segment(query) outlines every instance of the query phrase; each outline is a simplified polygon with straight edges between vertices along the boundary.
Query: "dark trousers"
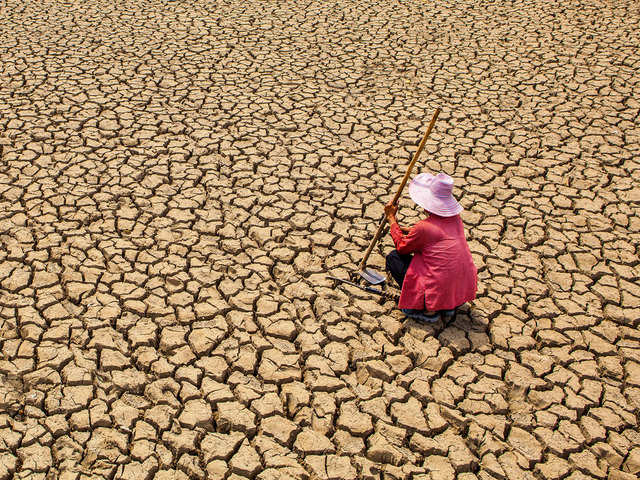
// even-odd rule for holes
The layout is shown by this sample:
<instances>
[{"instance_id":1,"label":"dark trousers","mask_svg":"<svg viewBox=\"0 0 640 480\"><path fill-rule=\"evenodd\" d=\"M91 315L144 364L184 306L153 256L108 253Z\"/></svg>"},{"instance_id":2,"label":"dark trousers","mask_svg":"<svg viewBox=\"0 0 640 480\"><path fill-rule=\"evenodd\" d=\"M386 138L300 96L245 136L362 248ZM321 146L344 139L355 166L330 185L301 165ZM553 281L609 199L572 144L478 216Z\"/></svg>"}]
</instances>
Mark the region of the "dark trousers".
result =
<instances>
[{"instance_id":1,"label":"dark trousers","mask_svg":"<svg viewBox=\"0 0 640 480\"><path fill-rule=\"evenodd\" d=\"M401 289L407 271L412 260L413 256L409 254L403 255L398 253L397 250L392 250L386 257L386 268L391 274Z\"/></svg>"}]
</instances>

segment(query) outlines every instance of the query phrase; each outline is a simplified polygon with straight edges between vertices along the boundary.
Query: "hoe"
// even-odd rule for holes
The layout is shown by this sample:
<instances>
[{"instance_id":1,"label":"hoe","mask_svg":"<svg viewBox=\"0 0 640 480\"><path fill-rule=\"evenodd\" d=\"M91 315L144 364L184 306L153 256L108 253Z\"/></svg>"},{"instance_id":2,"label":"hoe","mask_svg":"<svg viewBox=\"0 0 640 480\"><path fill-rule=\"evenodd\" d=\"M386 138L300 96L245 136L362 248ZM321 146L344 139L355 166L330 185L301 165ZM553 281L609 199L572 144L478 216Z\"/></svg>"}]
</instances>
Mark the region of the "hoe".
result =
<instances>
[{"instance_id":1,"label":"hoe","mask_svg":"<svg viewBox=\"0 0 640 480\"><path fill-rule=\"evenodd\" d=\"M360 276L370 283L375 285L384 283L385 277L377 271L369 268L365 268L368 259L374 247L380 238L384 229L386 222L386 218L384 214L383 215L377 231L365 253L358 267ZM426 141L430 134L437 118L440 112L440 108L437 108L412 160L409 165L400 185L392 201L393 205L397 203L410 176L413 168L419 156L424 148Z\"/></svg>"}]
</instances>

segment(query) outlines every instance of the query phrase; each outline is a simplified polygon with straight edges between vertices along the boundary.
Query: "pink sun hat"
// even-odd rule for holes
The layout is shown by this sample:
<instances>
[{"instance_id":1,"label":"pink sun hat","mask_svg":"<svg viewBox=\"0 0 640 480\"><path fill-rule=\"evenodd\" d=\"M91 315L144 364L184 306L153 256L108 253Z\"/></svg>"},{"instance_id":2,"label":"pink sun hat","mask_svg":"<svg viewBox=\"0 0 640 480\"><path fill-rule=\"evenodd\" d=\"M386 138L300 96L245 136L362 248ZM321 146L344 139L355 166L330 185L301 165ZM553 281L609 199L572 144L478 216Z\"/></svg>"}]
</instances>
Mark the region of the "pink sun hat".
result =
<instances>
[{"instance_id":1,"label":"pink sun hat","mask_svg":"<svg viewBox=\"0 0 640 480\"><path fill-rule=\"evenodd\" d=\"M412 200L421 207L430 212L443 217L450 217L459 214L463 209L453 196L452 193L454 182L450 176L444 173L439 173L435 176L428 173L421 173L412 180L409 185L409 193Z\"/></svg>"}]
</instances>

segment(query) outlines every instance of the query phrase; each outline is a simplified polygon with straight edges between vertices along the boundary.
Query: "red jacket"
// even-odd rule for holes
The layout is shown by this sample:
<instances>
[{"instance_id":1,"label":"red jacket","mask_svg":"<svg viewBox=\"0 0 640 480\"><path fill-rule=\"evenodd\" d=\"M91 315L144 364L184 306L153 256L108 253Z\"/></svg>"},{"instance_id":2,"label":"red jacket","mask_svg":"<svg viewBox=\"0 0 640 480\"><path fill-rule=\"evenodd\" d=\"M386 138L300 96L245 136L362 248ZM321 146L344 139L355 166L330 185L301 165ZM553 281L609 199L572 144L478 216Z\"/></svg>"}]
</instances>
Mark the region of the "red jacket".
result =
<instances>
[{"instance_id":1,"label":"red jacket","mask_svg":"<svg viewBox=\"0 0 640 480\"><path fill-rule=\"evenodd\" d=\"M401 254L414 254L403 283L398 308L436 310L452 309L475 298L477 287L477 272L465 237L463 224L459 215L451 217L442 217L432 214L426 219L422 220L412 227L408 234L404 235L396 223L391 226L390 232L397 251Z\"/></svg>"}]
</instances>

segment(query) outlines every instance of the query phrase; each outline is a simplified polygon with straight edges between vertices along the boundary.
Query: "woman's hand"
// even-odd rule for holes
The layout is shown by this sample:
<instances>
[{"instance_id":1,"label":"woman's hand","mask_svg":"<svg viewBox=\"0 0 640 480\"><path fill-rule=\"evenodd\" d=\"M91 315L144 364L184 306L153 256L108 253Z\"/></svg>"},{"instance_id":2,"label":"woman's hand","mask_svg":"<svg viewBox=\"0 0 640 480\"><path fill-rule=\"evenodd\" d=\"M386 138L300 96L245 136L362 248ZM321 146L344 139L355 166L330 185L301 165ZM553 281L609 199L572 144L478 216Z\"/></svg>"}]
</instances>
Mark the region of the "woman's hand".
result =
<instances>
[{"instance_id":1,"label":"woman's hand","mask_svg":"<svg viewBox=\"0 0 640 480\"><path fill-rule=\"evenodd\" d=\"M390 224L392 220L395 220L396 214L398 209L397 205L394 204L390 202L390 203L386 204L384 208L385 217L386 217Z\"/></svg>"},{"instance_id":2,"label":"woman's hand","mask_svg":"<svg viewBox=\"0 0 640 480\"><path fill-rule=\"evenodd\" d=\"M399 226L400 229L402 233L406 235L410 233L411 229L412 228Z\"/></svg>"}]
</instances>

